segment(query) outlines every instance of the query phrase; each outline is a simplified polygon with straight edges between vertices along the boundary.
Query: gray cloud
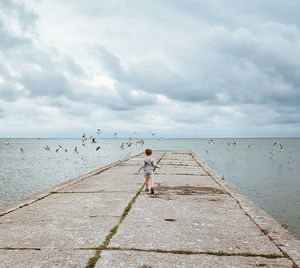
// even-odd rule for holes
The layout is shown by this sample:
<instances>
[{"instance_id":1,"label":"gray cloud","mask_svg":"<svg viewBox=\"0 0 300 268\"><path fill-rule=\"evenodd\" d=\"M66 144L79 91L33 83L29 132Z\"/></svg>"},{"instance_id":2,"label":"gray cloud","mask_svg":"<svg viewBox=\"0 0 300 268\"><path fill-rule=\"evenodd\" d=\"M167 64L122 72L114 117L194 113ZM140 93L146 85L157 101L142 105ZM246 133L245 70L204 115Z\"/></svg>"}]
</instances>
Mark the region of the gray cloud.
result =
<instances>
[{"instance_id":1,"label":"gray cloud","mask_svg":"<svg viewBox=\"0 0 300 268\"><path fill-rule=\"evenodd\" d=\"M3 63L0 67L0 100L11 103L27 102L28 115L32 104L34 112L38 106L54 109L65 118L84 118L84 124L90 115L105 113L110 115L110 124L115 118L119 124L121 120L140 122L143 112L155 115L157 127L175 129L179 126L189 132L198 125L206 126L211 132L222 127L225 133L239 131L240 124L259 133L259 128L274 129L278 126L287 126L293 128L296 134L299 129L300 79L298 74L300 69L299 57L300 49L300 20L297 12L300 8L300 3L282 4L280 0L262 2L257 0L242 4L238 1L209 1L202 3L193 0L181 1L130 1L130 5L121 1L73 1L33 2L22 4L7 0L0 3L0 59ZM59 7L54 20L51 5ZM47 27L58 29L48 33ZM70 22L67 17L77 18Z\"/></svg>"},{"instance_id":2,"label":"gray cloud","mask_svg":"<svg viewBox=\"0 0 300 268\"><path fill-rule=\"evenodd\" d=\"M8 50L16 47L20 45L25 44L30 42L30 40L26 38L21 38L9 33L5 27L3 22L0 17L0 49L3 50Z\"/></svg>"},{"instance_id":3,"label":"gray cloud","mask_svg":"<svg viewBox=\"0 0 300 268\"><path fill-rule=\"evenodd\" d=\"M66 94L70 91L68 80L67 82L66 78L62 74L58 72L44 71L36 71L25 74L21 79L21 82L24 86L26 90L30 93L30 95L34 97L39 96L51 96L55 97Z\"/></svg>"},{"instance_id":4,"label":"gray cloud","mask_svg":"<svg viewBox=\"0 0 300 268\"><path fill-rule=\"evenodd\" d=\"M196 45L182 57L176 56L177 50L172 51L173 58L181 68L175 71L165 64L157 62L148 62L136 65L129 65L128 70L122 69L119 58L106 50L101 60L113 78L132 87L151 93L158 93L163 94L172 99L180 101L207 103L213 104L250 103L276 105L284 103L297 106L300 100L300 80L298 74L300 64L294 56L294 51L300 51L300 33L298 27L275 23L263 25L261 31L253 32L242 28L232 31L223 27L213 27L207 30ZM204 50L208 55L203 55Z\"/></svg>"}]
</instances>

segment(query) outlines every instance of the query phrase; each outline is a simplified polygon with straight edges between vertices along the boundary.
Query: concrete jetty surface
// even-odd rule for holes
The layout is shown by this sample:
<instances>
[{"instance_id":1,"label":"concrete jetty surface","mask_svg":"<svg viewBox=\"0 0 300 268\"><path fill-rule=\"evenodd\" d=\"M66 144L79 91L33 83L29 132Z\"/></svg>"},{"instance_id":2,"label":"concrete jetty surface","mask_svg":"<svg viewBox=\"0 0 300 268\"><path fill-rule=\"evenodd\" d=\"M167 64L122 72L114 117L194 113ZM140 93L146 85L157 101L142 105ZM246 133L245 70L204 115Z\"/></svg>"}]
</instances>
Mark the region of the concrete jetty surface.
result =
<instances>
[{"instance_id":1,"label":"concrete jetty surface","mask_svg":"<svg viewBox=\"0 0 300 268\"><path fill-rule=\"evenodd\" d=\"M294 238L270 216L247 198L209 167L199 160L191 152L173 151L154 151L153 156L162 167L155 172L155 194L151 195L143 190L143 173L135 173L143 158L143 154L118 162L83 176L76 178L37 195L0 209L0 267L156 267L300 267L300 241Z\"/></svg>"}]
</instances>

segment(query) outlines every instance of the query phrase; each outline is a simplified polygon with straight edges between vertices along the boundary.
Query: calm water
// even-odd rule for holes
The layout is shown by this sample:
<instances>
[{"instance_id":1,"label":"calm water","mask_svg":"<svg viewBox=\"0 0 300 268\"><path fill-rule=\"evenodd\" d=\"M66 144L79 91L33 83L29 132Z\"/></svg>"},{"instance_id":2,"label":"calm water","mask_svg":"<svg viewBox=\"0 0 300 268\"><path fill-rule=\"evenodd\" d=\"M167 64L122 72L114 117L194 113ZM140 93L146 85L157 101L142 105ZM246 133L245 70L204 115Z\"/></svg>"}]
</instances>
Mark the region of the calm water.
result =
<instances>
[{"instance_id":1,"label":"calm water","mask_svg":"<svg viewBox=\"0 0 300 268\"><path fill-rule=\"evenodd\" d=\"M278 139L214 139L214 144L209 144L207 139L145 139L145 146L133 147L126 147L123 151L119 146L128 139L98 139L96 145L89 142L83 147L80 139L0 139L0 207L18 200L22 199L72 178L96 169L109 163L143 151L147 147L158 149L193 150L201 160L206 162L251 199L275 218L279 223L288 225L288 230L300 240L300 143L300 138ZM228 144L235 140L237 145L231 145L228 151ZM280 151L278 144L282 144L284 151ZM79 153L73 151L77 145ZM44 150L48 144L51 150ZM96 151L97 146L101 146L100 150ZM278 145L273 146L275 141Z\"/></svg>"}]
</instances>

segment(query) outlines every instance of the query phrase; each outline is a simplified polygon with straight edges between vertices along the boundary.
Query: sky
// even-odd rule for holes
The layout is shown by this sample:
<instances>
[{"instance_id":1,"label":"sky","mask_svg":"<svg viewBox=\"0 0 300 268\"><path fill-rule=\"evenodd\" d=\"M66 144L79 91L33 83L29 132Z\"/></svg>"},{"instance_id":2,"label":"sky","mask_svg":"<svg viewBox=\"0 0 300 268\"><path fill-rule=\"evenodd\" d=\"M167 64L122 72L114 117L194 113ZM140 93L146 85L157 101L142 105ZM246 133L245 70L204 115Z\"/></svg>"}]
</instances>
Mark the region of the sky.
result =
<instances>
[{"instance_id":1,"label":"sky","mask_svg":"<svg viewBox=\"0 0 300 268\"><path fill-rule=\"evenodd\" d=\"M300 137L300 1L258 0L202 0L163 0L112 0L108 1L90 0L0 0L0 137L80 137L83 132L93 136L100 127L103 137L111 137L117 131L119 137L128 137L135 131L141 137L151 136L149 132L165 138L240 137Z\"/></svg>"}]
</instances>

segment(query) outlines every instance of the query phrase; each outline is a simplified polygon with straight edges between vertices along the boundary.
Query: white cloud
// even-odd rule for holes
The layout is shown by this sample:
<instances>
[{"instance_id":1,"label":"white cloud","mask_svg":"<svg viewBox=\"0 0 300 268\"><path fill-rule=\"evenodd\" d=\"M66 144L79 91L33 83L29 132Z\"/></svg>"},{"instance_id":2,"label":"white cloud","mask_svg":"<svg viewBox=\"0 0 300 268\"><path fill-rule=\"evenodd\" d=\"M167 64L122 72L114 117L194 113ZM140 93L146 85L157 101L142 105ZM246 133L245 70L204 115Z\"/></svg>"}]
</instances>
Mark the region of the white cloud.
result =
<instances>
[{"instance_id":1,"label":"white cloud","mask_svg":"<svg viewBox=\"0 0 300 268\"><path fill-rule=\"evenodd\" d=\"M299 56L300 52L300 21L295 12L300 5L294 2L289 5L276 1L252 1L242 5L237 1L209 1L200 4L194 0L182 1L97 1L23 0L23 4L10 0L0 3L0 85L1 107L0 116L1 136L15 136L19 133L26 135L76 136L83 128L92 129L104 126L110 132L117 128L125 135L134 129L142 133L150 128L168 136L262 136L299 135L298 109L300 102Z\"/></svg>"}]
</instances>

